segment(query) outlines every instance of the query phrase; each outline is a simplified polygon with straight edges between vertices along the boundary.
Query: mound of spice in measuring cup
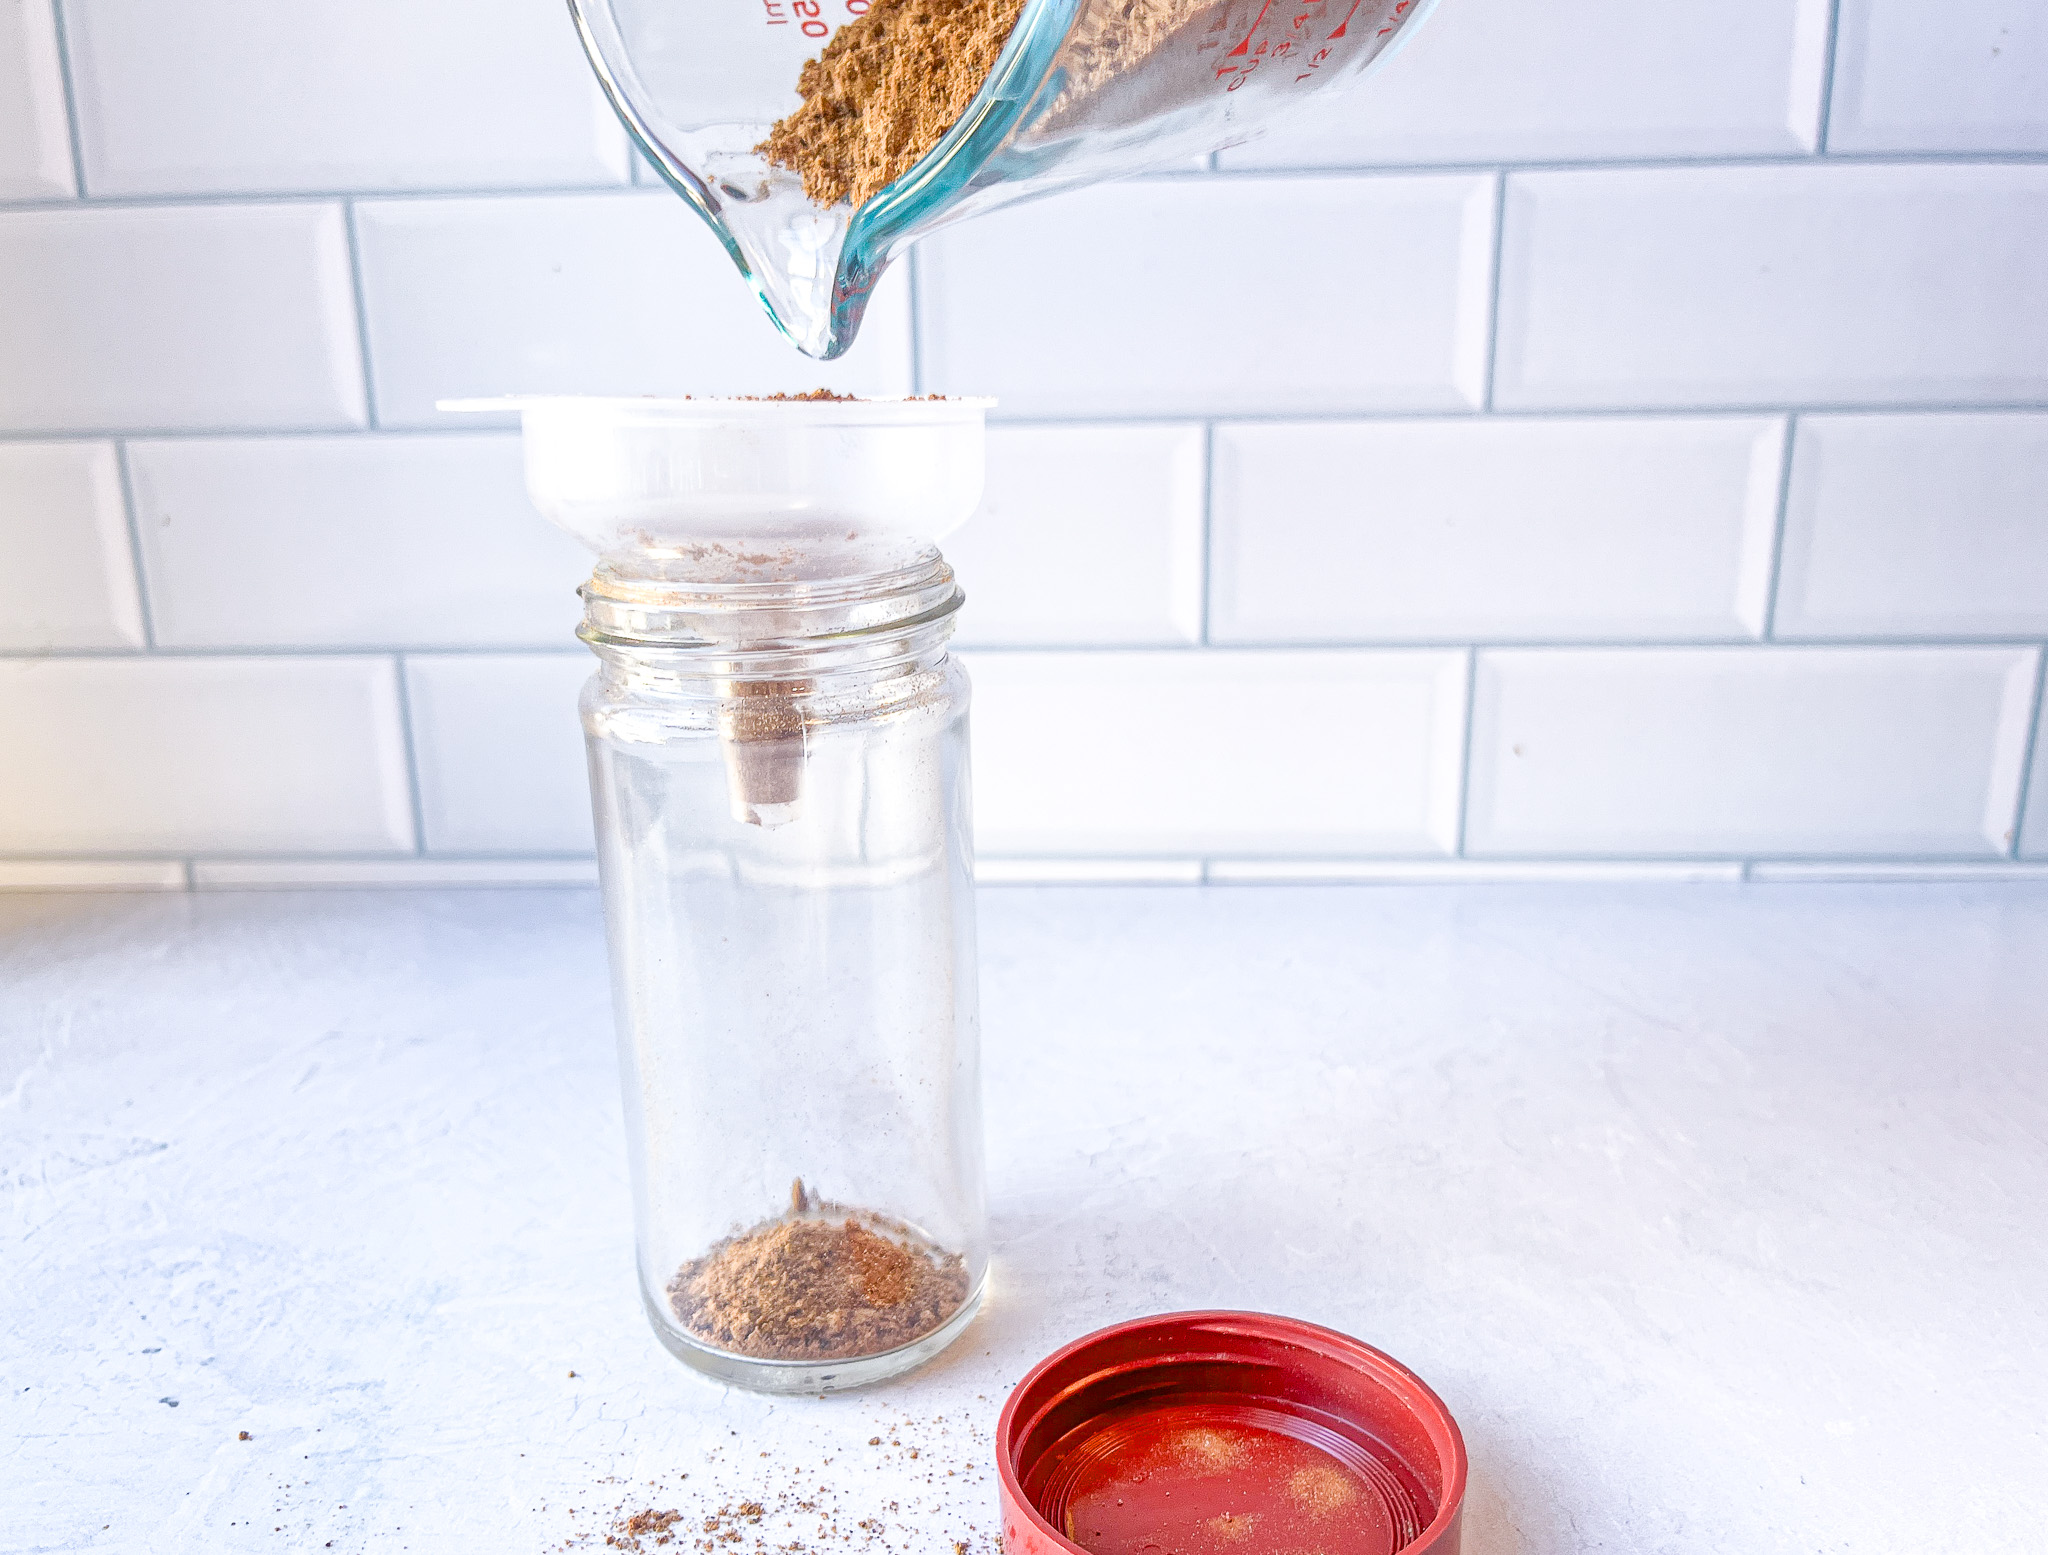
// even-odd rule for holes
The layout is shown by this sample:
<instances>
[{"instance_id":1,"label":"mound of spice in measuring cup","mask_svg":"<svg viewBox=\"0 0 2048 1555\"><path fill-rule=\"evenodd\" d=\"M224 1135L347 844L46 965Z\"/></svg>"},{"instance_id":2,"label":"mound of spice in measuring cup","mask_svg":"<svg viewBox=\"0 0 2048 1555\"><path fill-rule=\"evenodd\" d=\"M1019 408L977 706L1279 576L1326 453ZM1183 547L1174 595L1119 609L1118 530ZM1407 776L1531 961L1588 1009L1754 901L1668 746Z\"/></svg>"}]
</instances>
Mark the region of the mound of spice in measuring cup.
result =
<instances>
[{"instance_id":1,"label":"mound of spice in measuring cup","mask_svg":"<svg viewBox=\"0 0 2048 1555\"><path fill-rule=\"evenodd\" d=\"M964 1259L929 1245L907 1226L808 1196L800 1179L793 1185L791 1213L725 1241L681 1268L666 1290L681 1326L702 1342L730 1353L768 1360L837 1360L877 1354L909 1344L940 1327L965 1301L969 1285Z\"/></svg>"},{"instance_id":2,"label":"mound of spice in measuring cup","mask_svg":"<svg viewBox=\"0 0 2048 1555\"><path fill-rule=\"evenodd\" d=\"M776 124L757 150L802 176L806 195L817 205L864 204L930 152L965 111L991 71L1021 11L1023 0L877 0L833 35L818 58L805 63L797 81L803 104Z\"/></svg>"}]
</instances>

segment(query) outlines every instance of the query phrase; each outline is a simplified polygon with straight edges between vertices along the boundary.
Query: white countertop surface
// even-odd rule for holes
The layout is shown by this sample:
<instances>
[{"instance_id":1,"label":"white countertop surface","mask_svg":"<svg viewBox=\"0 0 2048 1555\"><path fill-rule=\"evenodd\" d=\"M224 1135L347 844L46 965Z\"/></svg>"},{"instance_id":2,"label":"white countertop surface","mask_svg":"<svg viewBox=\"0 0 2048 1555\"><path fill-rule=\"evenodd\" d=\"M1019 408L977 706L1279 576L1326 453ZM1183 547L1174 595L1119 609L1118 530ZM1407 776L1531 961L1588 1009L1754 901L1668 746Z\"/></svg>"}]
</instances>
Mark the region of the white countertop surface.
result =
<instances>
[{"instance_id":1,"label":"white countertop surface","mask_svg":"<svg viewBox=\"0 0 2048 1555\"><path fill-rule=\"evenodd\" d=\"M2048 890L2030 886L1011 888L982 893L983 987L996 1287L966 1339L920 1375L851 1398L771 1402L704 1383L657 1347L636 1300L598 904L588 891L27 897L0 900L0 1163L7 1185L0 1301L0 1550L598 1550L619 1511L678 1508L693 1552L705 1514L758 1498L770 1514L720 1555L786 1542L891 1555L989 1555L996 1528L986 1437L1005 1390L1047 1350L1109 1320L1185 1307L1281 1310L1350 1331L1410 1363L1448 1400L1471 1449L1467 1552L2042 1551L2048 1521ZM843 1538L819 1540L790 1505L800 1494L838 1517Z\"/></svg>"}]
</instances>

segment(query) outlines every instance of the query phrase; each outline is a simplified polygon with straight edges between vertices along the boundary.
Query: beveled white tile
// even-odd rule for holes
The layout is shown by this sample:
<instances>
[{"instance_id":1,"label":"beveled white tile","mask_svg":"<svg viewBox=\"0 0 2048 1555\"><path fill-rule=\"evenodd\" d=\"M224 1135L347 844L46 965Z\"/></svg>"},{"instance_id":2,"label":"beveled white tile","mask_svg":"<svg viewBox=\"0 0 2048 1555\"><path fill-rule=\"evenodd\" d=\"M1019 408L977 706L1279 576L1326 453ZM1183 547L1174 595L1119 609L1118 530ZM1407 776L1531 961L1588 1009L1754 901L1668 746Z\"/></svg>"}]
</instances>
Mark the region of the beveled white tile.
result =
<instances>
[{"instance_id":1,"label":"beveled white tile","mask_svg":"<svg viewBox=\"0 0 2048 1555\"><path fill-rule=\"evenodd\" d=\"M1837 151L2048 151L2048 9L2034 0L1953 0L1934 17L1908 0L1842 0L1830 116L1829 149Z\"/></svg>"},{"instance_id":2,"label":"beveled white tile","mask_svg":"<svg viewBox=\"0 0 2048 1555\"><path fill-rule=\"evenodd\" d=\"M1772 0L1746 8L1739 26L1711 8L1620 0L1582 0L1567 13L1521 0L1450 0L1392 60L1354 89L1324 92L1267 137L1221 158L1226 168L1602 159L1791 153L1812 150L1817 133L1828 23L1828 0Z\"/></svg>"},{"instance_id":3,"label":"beveled white tile","mask_svg":"<svg viewBox=\"0 0 2048 1555\"><path fill-rule=\"evenodd\" d=\"M2048 414L1804 416L1797 426L1773 635L1782 638L1880 636L2019 636L2048 634Z\"/></svg>"},{"instance_id":4,"label":"beveled white tile","mask_svg":"<svg viewBox=\"0 0 2048 1555\"><path fill-rule=\"evenodd\" d=\"M882 281L854 348L832 363L805 358L777 331L749 286L704 224L666 189L605 194L366 202L356 209L376 399L385 426L446 426L437 399L510 393L744 394L807 390L821 385L868 396L907 393L912 388L907 273L900 266Z\"/></svg>"},{"instance_id":5,"label":"beveled white tile","mask_svg":"<svg viewBox=\"0 0 2048 1555\"><path fill-rule=\"evenodd\" d=\"M1482 176L1408 176L1367 179L1209 178L1115 184L999 212L946 230L925 243L919 274L927 386L949 393L994 394L1010 416L1177 415L1472 407L1482 396L1492 244L1493 180Z\"/></svg>"},{"instance_id":6,"label":"beveled white tile","mask_svg":"<svg viewBox=\"0 0 2048 1555\"><path fill-rule=\"evenodd\" d=\"M131 0L66 0L87 187L94 195L626 184L629 176L625 133L604 100L562 7L545 0L357 0L277 6L260 0L217 0L203 7L133 5Z\"/></svg>"},{"instance_id":7,"label":"beveled white tile","mask_svg":"<svg viewBox=\"0 0 2048 1555\"><path fill-rule=\"evenodd\" d=\"M577 697L597 667L589 653L408 657L405 666L427 851L457 853L588 853L594 850L591 809Z\"/></svg>"},{"instance_id":8,"label":"beveled white tile","mask_svg":"<svg viewBox=\"0 0 2048 1555\"><path fill-rule=\"evenodd\" d=\"M1219 860L1208 865L1205 878L1212 884L1369 884L1373 885L1568 884L1736 884L1744 877L1740 863L1677 863L1487 860L1361 860L1343 859L1267 860Z\"/></svg>"},{"instance_id":9,"label":"beveled white tile","mask_svg":"<svg viewBox=\"0 0 2048 1555\"><path fill-rule=\"evenodd\" d=\"M984 652L965 655L972 677L977 850L996 856L1188 856L1192 854L1446 854L1454 842L1465 672L1463 652L1245 653L1169 651L1037 654Z\"/></svg>"},{"instance_id":10,"label":"beveled white tile","mask_svg":"<svg viewBox=\"0 0 2048 1555\"><path fill-rule=\"evenodd\" d=\"M1203 879L1203 864L1198 860L1142 859L976 858L975 877L977 885L1095 884L1111 885L1199 885Z\"/></svg>"},{"instance_id":11,"label":"beveled white tile","mask_svg":"<svg viewBox=\"0 0 2048 1555\"><path fill-rule=\"evenodd\" d=\"M0 443L0 648L23 650L141 647L146 639L115 449L105 442Z\"/></svg>"},{"instance_id":12,"label":"beveled white tile","mask_svg":"<svg viewBox=\"0 0 2048 1555\"><path fill-rule=\"evenodd\" d=\"M969 523L940 542L967 595L956 639L964 645L1171 645L1197 642L1201 626L1204 434L1199 425L1018 427L998 425L989 431L987 484L981 506Z\"/></svg>"},{"instance_id":13,"label":"beveled white tile","mask_svg":"<svg viewBox=\"0 0 2048 1555\"><path fill-rule=\"evenodd\" d=\"M68 198L76 194L76 189L53 0L7 0L0 4L0 199Z\"/></svg>"},{"instance_id":14,"label":"beveled white tile","mask_svg":"<svg viewBox=\"0 0 2048 1555\"><path fill-rule=\"evenodd\" d=\"M411 851L413 837L395 668L388 660L369 658L124 658L0 660L0 725L17 734L0 742L0 851L115 854L142 851L357 853Z\"/></svg>"},{"instance_id":15,"label":"beveled white tile","mask_svg":"<svg viewBox=\"0 0 2048 1555\"><path fill-rule=\"evenodd\" d=\"M172 430L220 427L301 429L354 427L364 420L362 373L342 211L321 203L0 211L0 392L0 429L29 431Z\"/></svg>"},{"instance_id":16,"label":"beveled white tile","mask_svg":"<svg viewBox=\"0 0 2048 1555\"><path fill-rule=\"evenodd\" d=\"M1783 425L1779 418L1664 418L1226 424L1215 429L1211 639L1220 642L1406 641L1759 636L1762 630L1776 518Z\"/></svg>"},{"instance_id":17,"label":"beveled white tile","mask_svg":"<svg viewBox=\"0 0 2048 1555\"><path fill-rule=\"evenodd\" d=\"M2034 651L2008 648L1762 648L1497 650L1481 652L1476 670L1466 843L1470 854L1579 856L1752 854L1996 856L2009 847L2035 671Z\"/></svg>"},{"instance_id":18,"label":"beveled white tile","mask_svg":"<svg viewBox=\"0 0 2048 1555\"><path fill-rule=\"evenodd\" d=\"M597 885L596 860L503 859L467 860L414 858L382 860L195 860L192 870L195 889L287 889L329 887L383 888L396 887L584 887Z\"/></svg>"},{"instance_id":19,"label":"beveled white tile","mask_svg":"<svg viewBox=\"0 0 2048 1555\"><path fill-rule=\"evenodd\" d=\"M62 859L56 860L0 860L0 891L183 891L186 887L185 865L175 860L147 860Z\"/></svg>"},{"instance_id":20,"label":"beveled white tile","mask_svg":"<svg viewBox=\"0 0 2048 1555\"><path fill-rule=\"evenodd\" d=\"M2020 165L1834 165L1539 172L1510 176L1506 198L1495 403L1504 408L1655 407L2025 401L2048 395L2048 266L2040 263L2040 233L2048 227L2048 167Z\"/></svg>"},{"instance_id":21,"label":"beveled white tile","mask_svg":"<svg viewBox=\"0 0 2048 1555\"><path fill-rule=\"evenodd\" d=\"M581 613L574 589L588 576L593 558L540 517L528 503L516 434L287 437L139 441L128 445L137 517L159 645L182 647L560 646L569 642Z\"/></svg>"}]
</instances>

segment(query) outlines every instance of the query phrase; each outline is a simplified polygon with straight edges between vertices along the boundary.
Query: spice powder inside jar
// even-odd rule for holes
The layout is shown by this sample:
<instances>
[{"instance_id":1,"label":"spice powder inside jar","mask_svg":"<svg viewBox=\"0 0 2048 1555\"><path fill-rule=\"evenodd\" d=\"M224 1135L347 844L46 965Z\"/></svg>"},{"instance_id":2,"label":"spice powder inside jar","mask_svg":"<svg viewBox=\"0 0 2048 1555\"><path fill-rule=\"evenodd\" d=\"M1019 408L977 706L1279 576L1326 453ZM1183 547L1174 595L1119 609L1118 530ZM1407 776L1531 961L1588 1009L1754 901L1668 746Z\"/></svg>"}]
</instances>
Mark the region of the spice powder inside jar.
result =
<instances>
[{"instance_id":1,"label":"spice powder inside jar","mask_svg":"<svg viewBox=\"0 0 2048 1555\"><path fill-rule=\"evenodd\" d=\"M929 1244L909 1227L857 1209L810 1198L800 1178L793 1186L790 1213L726 1240L681 1268L666 1288L671 1307L682 1326L699 1341L729 1353L771 1360L840 1360L878 1354L913 1342L938 1328L961 1307L969 1291L964 1258Z\"/></svg>"}]
</instances>

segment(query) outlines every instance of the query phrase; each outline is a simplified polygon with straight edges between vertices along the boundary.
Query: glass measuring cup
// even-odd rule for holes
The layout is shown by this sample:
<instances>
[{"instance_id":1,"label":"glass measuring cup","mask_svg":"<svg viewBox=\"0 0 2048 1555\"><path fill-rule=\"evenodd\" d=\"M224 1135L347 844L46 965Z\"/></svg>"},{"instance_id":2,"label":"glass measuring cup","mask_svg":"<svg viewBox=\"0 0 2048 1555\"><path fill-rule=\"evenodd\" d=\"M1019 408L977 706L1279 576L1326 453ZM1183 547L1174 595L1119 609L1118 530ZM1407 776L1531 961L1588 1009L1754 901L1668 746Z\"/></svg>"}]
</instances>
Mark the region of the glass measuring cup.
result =
<instances>
[{"instance_id":1,"label":"glass measuring cup","mask_svg":"<svg viewBox=\"0 0 2048 1555\"><path fill-rule=\"evenodd\" d=\"M800 176L757 151L776 121L799 107L798 72L840 28L866 14L872 0L569 0L580 35L610 101L665 179L705 219L789 339L814 358L835 358L853 342L869 297L888 264L917 237L949 222L1038 195L1161 167L1244 142L1311 94L1357 77L1411 32L1435 0L1026 0L994 68L962 115L926 155L867 202L822 208L806 197Z\"/></svg>"}]
</instances>

